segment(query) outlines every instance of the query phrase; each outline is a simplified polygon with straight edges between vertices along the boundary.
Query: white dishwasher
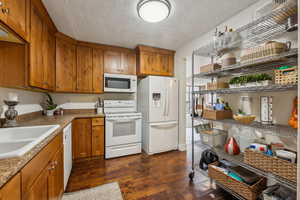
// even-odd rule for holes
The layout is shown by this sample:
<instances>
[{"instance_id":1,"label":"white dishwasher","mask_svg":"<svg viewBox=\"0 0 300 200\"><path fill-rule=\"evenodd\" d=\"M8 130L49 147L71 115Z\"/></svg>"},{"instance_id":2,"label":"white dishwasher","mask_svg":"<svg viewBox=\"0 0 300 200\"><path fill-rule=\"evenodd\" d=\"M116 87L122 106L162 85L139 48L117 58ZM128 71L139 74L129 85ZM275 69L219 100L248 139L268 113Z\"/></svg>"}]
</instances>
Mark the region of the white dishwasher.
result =
<instances>
[{"instance_id":1,"label":"white dishwasher","mask_svg":"<svg viewBox=\"0 0 300 200\"><path fill-rule=\"evenodd\" d=\"M64 135L63 141L64 147L64 188L65 190L71 173L72 167L72 125L71 123L66 127L65 127L63 131Z\"/></svg>"}]
</instances>

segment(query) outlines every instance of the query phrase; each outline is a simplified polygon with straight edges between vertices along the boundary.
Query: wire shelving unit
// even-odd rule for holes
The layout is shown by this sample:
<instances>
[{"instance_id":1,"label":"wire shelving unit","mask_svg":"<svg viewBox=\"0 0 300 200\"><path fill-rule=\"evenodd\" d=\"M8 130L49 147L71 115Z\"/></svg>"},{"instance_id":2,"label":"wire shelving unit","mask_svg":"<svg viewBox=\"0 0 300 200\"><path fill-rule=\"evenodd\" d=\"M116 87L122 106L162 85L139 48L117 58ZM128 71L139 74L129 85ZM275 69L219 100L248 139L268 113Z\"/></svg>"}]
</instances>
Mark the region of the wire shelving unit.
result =
<instances>
[{"instance_id":1,"label":"wire shelving unit","mask_svg":"<svg viewBox=\"0 0 300 200\"><path fill-rule=\"evenodd\" d=\"M238 63L234 65L211 72L195 74L195 60L196 56L200 57L210 57L212 61L226 52L231 51L239 50L256 46L287 33L286 28L286 23L276 23L275 17L284 13L292 7L285 7L276 10L267 15L239 28L235 31L238 37L236 40L222 46L222 48L216 47L215 42L213 41L193 51L192 58L192 92L192 135L192 169L189 175L192 182L195 172L195 132L194 128L197 120L208 120L195 116L195 99L197 95L212 94L227 94L247 92L280 92L299 89L297 85L275 85L238 88L230 88L214 90L203 90L195 91L195 79L204 79L214 81L215 78L226 77L235 75L259 72L268 71L272 70L280 66L298 64L297 60L298 54L298 49L292 49L279 55L266 57L251 62L243 63ZM211 148L218 154L220 158L224 158L250 170L262 176L273 179L277 182L286 186L293 190L296 190L296 184L289 181L283 178L271 175L248 165L243 162L243 156L232 158L222 150ZM209 121L223 123L231 125L246 126L256 129L287 132L287 137L296 137L297 135L296 131L287 126L277 125L263 125L259 122L255 122L249 125L244 125L229 119L227 120L211 120ZM245 199L235 192L216 182L216 184L237 198L243 200Z\"/></svg>"}]
</instances>

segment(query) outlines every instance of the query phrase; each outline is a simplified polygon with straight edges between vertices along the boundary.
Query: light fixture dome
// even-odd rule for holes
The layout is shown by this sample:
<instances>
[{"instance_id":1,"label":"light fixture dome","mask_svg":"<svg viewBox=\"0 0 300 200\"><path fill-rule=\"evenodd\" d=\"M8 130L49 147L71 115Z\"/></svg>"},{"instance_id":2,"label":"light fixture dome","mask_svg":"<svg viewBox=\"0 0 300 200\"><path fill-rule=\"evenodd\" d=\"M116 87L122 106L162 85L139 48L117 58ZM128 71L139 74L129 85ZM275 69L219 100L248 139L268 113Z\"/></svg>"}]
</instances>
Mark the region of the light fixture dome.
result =
<instances>
[{"instance_id":1,"label":"light fixture dome","mask_svg":"<svg viewBox=\"0 0 300 200\"><path fill-rule=\"evenodd\" d=\"M145 21L152 23L154 23L162 21L168 17L170 13L171 9L171 5L169 1L167 0L140 0L137 6L137 11L139 16Z\"/></svg>"}]
</instances>

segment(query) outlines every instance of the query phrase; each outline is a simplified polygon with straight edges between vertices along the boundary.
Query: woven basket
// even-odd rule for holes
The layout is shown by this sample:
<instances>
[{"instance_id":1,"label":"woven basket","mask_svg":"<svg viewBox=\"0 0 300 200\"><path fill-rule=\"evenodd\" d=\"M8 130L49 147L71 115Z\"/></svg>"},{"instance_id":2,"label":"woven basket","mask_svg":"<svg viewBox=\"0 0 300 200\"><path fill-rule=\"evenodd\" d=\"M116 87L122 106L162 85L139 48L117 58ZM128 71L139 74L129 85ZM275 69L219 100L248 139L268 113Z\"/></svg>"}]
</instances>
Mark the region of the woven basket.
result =
<instances>
[{"instance_id":1,"label":"woven basket","mask_svg":"<svg viewBox=\"0 0 300 200\"><path fill-rule=\"evenodd\" d=\"M244 162L254 167L273 174L284 178L289 180L293 182L297 182L297 168L296 164L290 162L276 157L266 155L262 153L257 152L246 149L244 155Z\"/></svg>"},{"instance_id":2,"label":"woven basket","mask_svg":"<svg viewBox=\"0 0 300 200\"><path fill-rule=\"evenodd\" d=\"M243 197L248 200L256 200L261 193L266 187L267 181L267 179L262 177L258 182L252 185L249 185L245 183L236 180L218 170L214 169L212 165L218 166L218 162L216 162L209 165L208 172L209 176L220 184L221 184L233 191L237 193Z\"/></svg>"},{"instance_id":3,"label":"woven basket","mask_svg":"<svg viewBox=\"0 0 300 200\"><path fill-rule=\"evenodd\" d=\"M297 84L298 82L298 68L299 67L295 66L294 67L286 69L276 69L275 72L275 83L277 84L284 85L293 84Z\"/></svg>"},{"instance_id":4,"label":"woven basket","mask_svg":"<svg viewBox=\"0 0 300 200\"><path fill-rule=\"evenodd\" d=\"M288 50L289 48L287 44L278 42L277 42L272 41L268 42L264 45L263 46L255 47L243 50L241 54L241 63L253 62L260 59L267 57L278 55Z\"/></svg>"},{"instance_id":5,"label":"woven basket","mask_svg":"<svg viewBox=\"0 0 300 200\"><path fill-rule=\"evenodd\" d=\"M233 118L237 121L243 124L249 124L253 122L255 120L256 116L252 115L247 115L243 116L237 115L233 115Z\"/></svg>"},{"instance_id":6,"label":"woven basket","mask_svg":"<svg viewBox=\"0 0 300 200\"><path fill-rule=\"evenodd\" d=\"M223 82L215 82L211 83L207 83L207 90L215 90L220 89L229 88L229 83Z\"/></svg>"}]
</instances>

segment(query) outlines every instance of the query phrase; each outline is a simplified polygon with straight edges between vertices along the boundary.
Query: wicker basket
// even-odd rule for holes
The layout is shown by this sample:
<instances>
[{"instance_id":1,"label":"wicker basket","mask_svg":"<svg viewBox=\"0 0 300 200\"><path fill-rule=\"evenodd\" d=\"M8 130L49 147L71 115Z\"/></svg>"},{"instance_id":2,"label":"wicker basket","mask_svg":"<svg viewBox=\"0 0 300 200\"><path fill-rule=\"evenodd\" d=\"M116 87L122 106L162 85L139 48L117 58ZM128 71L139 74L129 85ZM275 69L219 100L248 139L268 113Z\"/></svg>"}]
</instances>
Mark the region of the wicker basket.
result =
<instances>
[{"instance_id":1,"label":"wicker basket","mask_svg":"<svg viewBox=\"0 0 300 200\"><path fill-rule=\"evenodd\" d=\"M265 45L257 47L246 49L242 51L241 56L241 63L253 62L259 59L261 59L267 57L278 55L283 52L288 51L289 47L288 45L289 44L277 42L272 41L268 42Z\"/></svg>"},{"instance_id":2,"label":"wicker basket","mask_svg":"<svg viewBox=\"0 0 300 200\"><path fill-rule=\"evenodd\" d=\"M244 162L254 167L273 174L284 178L289 180L293 182L297 182L297 165L288 161L271 156L266 155L262 153L257 152L246 149L244 155Z\"/></svg>"},{"instance_id":3,"label":"wicker basket","mask_svg":"<svg viewBox=\"0 0 300 200\"><path fill-rule=\"evenodd\" d=\"M279 24L284 24L288 18L289 17L297 14L297 0L287 0L283 3L275 3L273 9L273 11L278 11L276 10L284 9L276 14L278 15L273 15L273 17L272 17L275 22Z\"/></svg>"},{"instance_id":4,"label":"wicker basket","mask_svg":"<svg viewBox=\"0 0 300 200\"><path fill-rule=\"evenodd\" d=\"M256 200L261 193L266 187L267 179L262 177L258 182L252 185L249 185L245 183L236 180L216 169L211 166L213 165L217 166L219 162L216 162L209 165L208 170L209 177L210 177L220 184L221 184L233 191L237 193L243 197L248 200Z\"/></svg>"},{"instance_id":5,"label":"wicker basket","mask_svg":"<svg viewBox=\"0 0 300 200\"><path fill-rule=\"evenodd\" d=\"M244 115L246 116L238 115L233 115L233 118L237 121L243 124L249 124L253 122L255 120L256 116L252 115Z\"/></svg>"},{"instance_id":6,"label":"wicker basket","mask_svg":"<svg viewBox=\"0 0 300 200\"><path fill-rule=\"evenodd\" d=\"M298 82L298 67L296 66L293 67L285 69L276 69L275 72L275 83L277 84L284 85L293 84L297 84Z\"/></svg>"},{"instance_id":7,"label":"wicker basket","mask_svg":"<svg viewBox=\"0 0 300 200\"><path fill-rule=\"evenodd\" d=\"M200 67L200 73L202 73L211 72L216 70L221 69L221 65L214 63L216 64L211 64L205 65Z\"/></svg>"},{"instance_id":8,"label":"wicker basket","mask_svg":"<svg viewBox=\"0 0 300 200\"><path fill-rule=\"evenodd\" d=\"M229 88L229 83L223 82L215 82L211 83L207 83L207 90L215 90L220 89Z\"/></svg>"}]
</instances>

